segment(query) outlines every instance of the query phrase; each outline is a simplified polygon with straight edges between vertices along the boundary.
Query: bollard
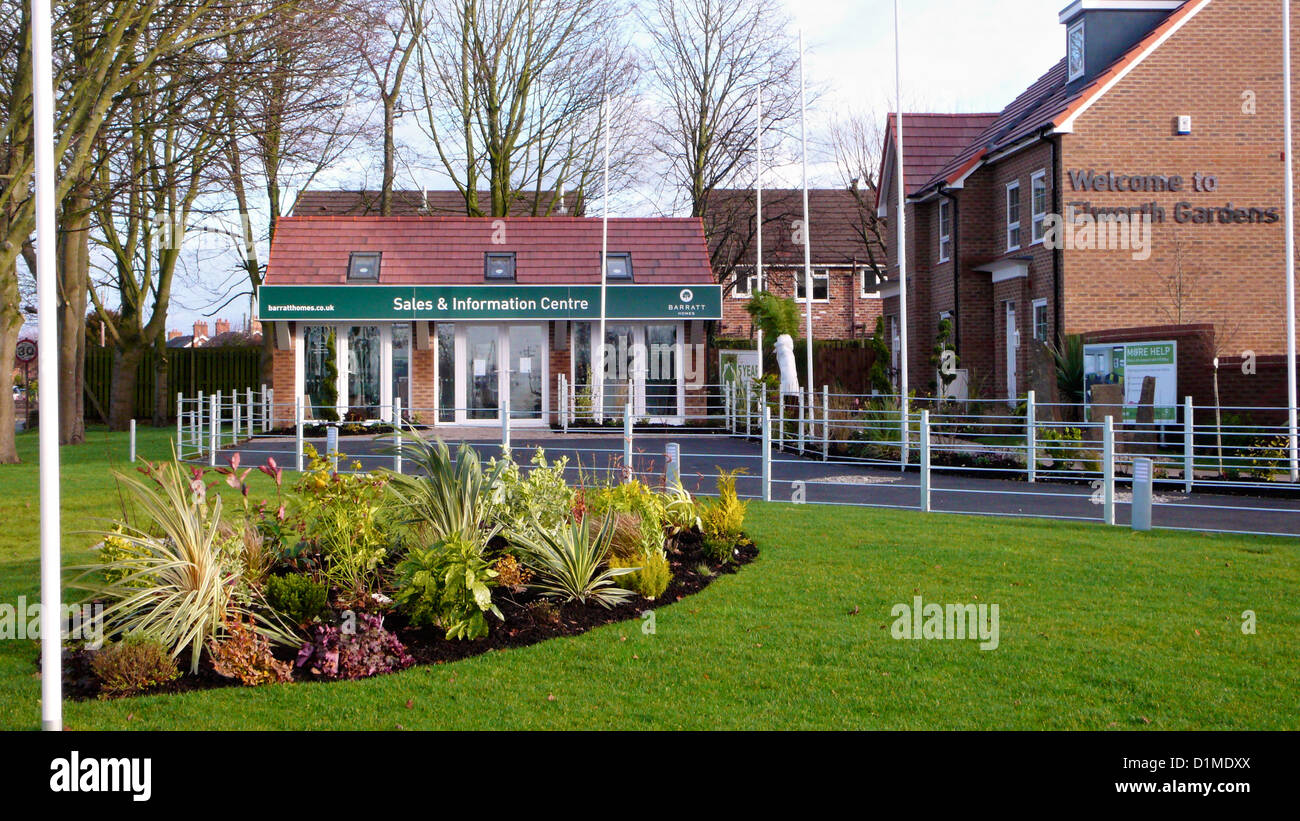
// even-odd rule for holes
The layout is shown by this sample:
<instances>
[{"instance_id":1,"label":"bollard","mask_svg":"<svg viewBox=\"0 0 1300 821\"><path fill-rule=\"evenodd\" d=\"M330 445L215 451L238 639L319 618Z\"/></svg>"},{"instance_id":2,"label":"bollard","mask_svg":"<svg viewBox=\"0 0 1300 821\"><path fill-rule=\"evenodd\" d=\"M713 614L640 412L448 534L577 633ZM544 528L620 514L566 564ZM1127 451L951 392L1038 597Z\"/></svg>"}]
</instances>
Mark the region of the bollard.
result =
<instances>
[{"instance_id":1,"label":"bollard","mask_svg":"<svg viewBox=\"0 0 1300 821\"><path fill-rule=\"evenodd\" d=\"M633 428L632 405L630 401L625 405L623 443L625 481L630 481L633 475L632 467L633 453Z\"/></svg>"},{"instance_id":2,"label":"bollard","mask_svg":"<svg viewBox=\"0 0 1300 821\"><path fill-rule=\"evenodd\" d=\"M302 398L300 395L295 398L295 422L296 470L301 473L304 469L304 416Z\"/></svg>"},{"instance_id":3,"label":"bollard","mask_svg":"<svg viewBox=\"0 0 1300 821\"><path fill-rule=\"evenodd\" d=\"M1036 483L1036 393L1033 389L1027 392L1026 419L1026 447L1027 469L1027 482Z\"/></svg>"},{"instance_id":4,"label":"bollard","mask_svg":"<svg viewBox=\"0 0 1300 821\"><path fill-rule=\"evenodd\" d=\"M784 422L785 400L786 394L783 392L778 392L778 414L776 434L776 447L780 450L784 448L784 437L785 429Z\"/></svg>"},{"instance_id":5,"label":"bollard","mask_svg":"<svg viewBox=\"0 0 1300 821\"><path fill-rule=\"evenodd\" d=\"M338 472L339 456L339 429L336 424L332 424L327 427L326 436L326 450L332 466L332 470L336 473Z\"/></svg>"},{"instance_id":6,"label":"bollard","mask_svg":"<svg viewBox=\"0 0 1300 821\"><path fill-rule=\"evenodd\" d=\"M219 443L218 439L220 426L220 392L211 396L211 404L209 422L209 467L215 467Z\"/></svg>"},{"instance_id":7,"label":"bollard","mask_svg":"<svg viewBox=\"0 0 1300 821\"><path fill-rule=\"evenodd\" d=\"M1193 491L1194 477L1194 411L1191 396L1186 396L1184 403L1184 491L1189 494Z\"/></svg>"},{"instance_id":8,"label":"bollard","mask_svg":"<svg viewBox=\"0 0 1300 821\"><path fill-rule=\"evenodd\" d=\"M394 431L393 434L394 450L393 463L393 470L400 475L403 469L402 444L401 423L402 425L402 405L400 397L395 397L393 401L393 417L392 422Z\"/></svg>"},{"instance_id":9,"label":"bollard","mask_svg":"<svg viewBox=\"0 0 1300 821\"><path fill-rule=\"evenodd\" d=\"M255 432L254 424L255 414L254 392L252 388L248 388L246 394L246 420L245 427L247 436L251 441Z\"/></svg>"},{"instance_id":10,"label":"bollard","mask_svg":"<svg viewBox=\"0 0 1300 821\"><path fill-rule=\"evenodd\" d=\"M1113 416L1106 415L1104 422L1103 449L1103 490L1104 520L1107 525L1115 525L1114 495L1115 487L1114 433Z\"/></svg>"},{"instance_id":11,"label":"bollard","mask_svg":"<svg viewBox=\"0 0 1300 821\"><path fill-rule=\"evenodd\" d=\"M501 402L499 411L501 419L501 446L503 454L509 456L512 450L511 439L511 429L509 409L505 402Z\"/></svg>"},{"instance_id":12,"label":"bollard","mask_svg":"<svg viewBox=\"0 0 1300 821\"><path fill-rule=\"evenodd\" d=\"M1134 458L1132 465L1132 484L1131 529L1139 531L1149 531L1152 526L1153 480L1153 461L1146 457Z\"/></svg>"},{"instance_id":13,"label":"bollard","mask_svg":"<svg viewBox=\"0 0 1300 821\"><path fill-rule=\"evenodd\" d=\"M264 416L264 432L270 432L274 424L274 388L268 388L264 393L264 401L265 405Z\"/></svg>"},{"instance_id":14,"label":"bollard","mask_svg":"<svg viewBox=\"0 0 1300 821\"><path fill-rule=\"evenodd\" d=\"M900 399L900 422L901 426L900 453L900 469L905 471L908 465L910 458L910 437L909 414L909 398L903 395Z\"/></svg>"},{"instance_id":15,"label":"bollard","mask_svg":"<svg viewBox=\"0 0 1300 821\"><path fill-rule=\"evenodd\" d=\"M176 434L175 445L177 458L183 460L185 444L183 437L183 393L177 393L177 403Z\"/></svg>"},{"instance_id":16,"label":"bollard","mask_svg":"<svg viewBox=\"0 0 1300 821\"><path fill-rule=\"evenodd\" d=\"M762 501L771 502L771 447L772 443L771 430L771 414L770 409L765 402L762 409L761 429Z\"/></svg>"},{"instance_id":17,"label":"bollard","mask_svg":"<svg viewBox=\"0 0 1300 821\"><path fill-rule=\"evenodd\" d=\"M744 389L745 399L745 437L747 441L750 437L751 433L751 417L753 409L753 388L752 383L747 382Z\"/></svg>"},{"instance_id":18,"label":"bollard","mask_svg":"<svg viewBox=\"0 0 1300 821\"><path fill-rule=\"evenodd\" d=\"M929 410L923 409L920 415L919 445L920 449L920 510L924 512L930 512L931 508L930 439L930 425Z\"/></svg>"},{"instance_id":19,"label":"bollard","mask_svg":"<svg viewBox=\"0 0 1300 821\"><path fill-rule=\"evenodd\" d=\"M129 463L133 464L136 460L137 449L136 444L136 420L133 418L129 420Z\"/></svg>"},{"instance_id":20,"label":"bollard","mask_svg":"<svg viewBox=\"0 0 1300 821\"><path fill-rule=\"evenodd\" d=\"M800 390L798 394L798 427L797 440L798 452L802 455L805 451L806 440L805 435L805 427L806 419L810 414L806 413L805 401L811 401L811 386L805 395L805 390Z\"/></svg>"},{"instance_id":21,"label":"bollard","mask_svg":"<svg viewBox=\"0 0 1300 821\"><path fill-rule=\"evenodd\" d=\"M679 486L681 482L680 475L680 445L677 443L667 443L665 446L665 487L670 487L675 484Z\"/></svg>"},{"instance_id":22,"label":"bollard","mask_svg":"<svg viewBox=\"0 0 1300 821\"><path fill-rule=\"evenodd\" d=\"M828 461L829 451L829 444L831 436L831 429L829 403L829 389L827 385L823 385L822 393L823 429L823 452L822 457L823 461Z\"/></svg>"}]
</instances>

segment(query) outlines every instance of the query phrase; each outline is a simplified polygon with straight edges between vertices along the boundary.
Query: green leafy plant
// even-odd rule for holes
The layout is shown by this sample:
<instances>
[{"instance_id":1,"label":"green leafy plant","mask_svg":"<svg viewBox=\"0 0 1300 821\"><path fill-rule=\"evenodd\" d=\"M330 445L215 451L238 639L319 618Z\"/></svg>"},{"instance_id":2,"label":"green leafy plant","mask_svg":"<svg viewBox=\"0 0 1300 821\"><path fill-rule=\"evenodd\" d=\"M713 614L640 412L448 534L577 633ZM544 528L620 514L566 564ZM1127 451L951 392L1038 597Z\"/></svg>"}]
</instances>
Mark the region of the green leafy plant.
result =
<instances>
[{"instance_id":1,"label":"green leafy plant","mask_svg":"<svg viewBox=\"0 0 1300 821\"><path fill-rule=\"evenodd\" d=\"M636 519L635 541L642 556L657 552L662 553L665 548L665 499L637 479L614 485L599 485L585 489L584 496L586 514L599 520L611 512L626 514ZM634 525L626 518L616 517L614 542L615 550L631 556L630 548L625 547L631 540L629 529Z\"/></svg>"},{"instance_id":2,"label":"green leafy plant","mask_svg":"<svg viewBox=\"0 0 1300 821\"><path fill-rule=\"evenodd\" d=\"M700 528L701 522L697 505L691 494L677 481L667 486L662 494L663 524L668 536L678 536Z\"/></svg>"},{"instance_id":3,"label":"green leafy plant","mask_svg":"<svg viewBox=\"0 0 1300 821\"><path fill-rule=\"evenodd\" d=\"M491 614L504 621L503 615L492 600L491 587L496 585L497 572L483 554L483 542L455 535L427 549L412 547L397 568L398 588L395 600L409 615L413 624L433 624L445 629L447 639L473 639L485 636L490 632L486 615Z\"/></svg>"},{"instance_id":4,"label":"green leafy plant","mask_svg":"<svg viewBox=\"0 0 1300 821\"><path fill-rule=\"evenodd\" d=\"M891 352L890 343L886 336L886 326L884 316L879 316L877 320L873 335L868 342L868 348L872 353L872 362L868 375L869 383L875 392L881 394L889 394L894 390L890 375Z\"/></svg>"},{"instance_id":5,"label":"green leafy plant","mask_svg":"<svg viewBox=\"0 0 1300 821\"><path fill-rule=\"evenodd\" d=\"M659 552L633 559L626 559L611 555L609 564L613 568L632 567L634 572L619 577L616 582L619 586L636 592L648 599L653 600L664 593L672 579L671 569L666 557Z\"/></svg>"},{"instance_id":6,"label":"green leafy plant","mask_svg":"<svg viewBox=\"0 0 1300 821\"><path fill-rule=\"evenodd\" d=\"M500 462L485 471L474 449L462 443L453 460L446 444L440 439L430 442L415 434L404 432L404 454L412 463L414 475L389 474L391 489L407 522L418 529L422 543L431 544L445 541L453 537L472 542L477 541L488 524L492 508L491 495L505 464Z\"/></svg>"},{"instance_id":7,"label":"green leafy plant","mask_svg":"<svg viewBox=\"0 0 1300 821\"><path fill-rule=\"evenodd\" d=\"M133 555L114 563L84 567L71 585L107 602L99 617L106 637L138 633L160 641L176 657L188 647L191 651L191 670L197 672L204 641L217 636L225 623L236 617L254 617L248 603L236 594L243 584L239 570L219 549L221 497L214 495L209 501L202 471L194 469L188 479L175 460L160 464L150 464L141 469L152 481L151 485L131 475L117 474L143 519L139 524L123 523L115 530L102 534L129 542ZM259 628L273 641L288 643L294 641L288 630L274 619L260 619Z\"/></svg>"},{"instance_id":8,"label":"green leafy plant","mask_svg":"<svg viewBox=\"0 0 1300 821\"><path fill-rule=\"evenodd\" d=\"M227 624L224 637L219 640L215 638L209 639L208 647L214 671L226 678L238 679L244 686L257 686L268 683L292 681L292 666L273 657L269 643L256 629L252 623L237 618L232 622Z\"/></svg>"},{"instance_id":9,"label":"green leafy plant","mask_svg":"<svg viewBox=\"0 0 1300 821\"><path fill-rule=\"evenodd\" d=\"M172 681L181 674L175 660L162 643L139 634L129 635L119 642L109 644L95 653L90 662L90 667L100 684L100 698L108 698L132 695Z\"/></svg>"},{"instance_id":10,"label":"green leafy plant","mask_svg":"<svg viewBox=\"0 0 1300 821\"><path fill-rule=\"evenodd\" d=\"M511 458L491 459L487 469L488 474L496 477L490 491L491 520L507 535L531 526L534 519L543 527L555 528L568 523L574 499L574 490L568 486L564 475L568 462L565 456L548 463L543 449L538 447L530 462L532 468L525 473Z\"/></svg>"},{"instance_id":11,"label":"green leafy plant","mask_svg":"<svg viewBox=\"0 0 1300 821\"><path fill-rule=\"evenodd\" d=\"M1085 379L1084 346L1082 337L1077 334L1064 336L1062 347L1049 343L1045 343L1053 361L1058 392L1061 402L1071 404L1081 404L1084 400L1084 383Z\"/></svg>"},{"instance_id":12,"label":"green leafy plant","mask_svg":"<svg viewBox=\"0 0 1300 821\"><path fill-rule=\"evenodd\" d=\"M315 409L318 416L325 421L338 421L338 392L337 387L339 371L338 364L336 331L331 328L328 332L325 345L326 353L324 364L324 374L321 383L321 407Z\"/></svg>"},{"instance_id":13,"label":"green leafy plant","mask_svg":"<svg viewBox=\"0 0 1300 821\"><path fill-rule=\"evenodd\" d=\"M718 468L719 474L717 481L718 498L704 504L701 516L705 554L716 562L729 562L733 557L733 550L744 540L743 525L747 504L739 499L736 489L737 477L744 469L728 471Z\"/></svg>"},{"instance_id":14,"label":"green leafy plant","mask_svg":"<svg viewBox=\"0 0 1300 821\"><path fill-rule=\"evenodd\" d=\"M766 339L774 343L779 335L786 334L794 338L798 338L800 323L799 307L793 299L778 296L766 291L760 291L752 296L745 306L756 327L762 330Z\"/></svg>"},{"instance_id":15,"label":"green leafy plant","mask_svg":"<svg viewBox=\"0 0 1300 821\"><path fill-rule=\"evenodd\" d=\"M325 584L304 573L295 573L281 576L271 576L267 581L265 588L265 597L269 606L292 623L301 626L311 623L328 612L328 589Z\"/></svg>"},{"instance_id":16,"label":"green leafy plant","mask_svg":"<svg viewBox=\"0 0 1300 821\"><path fill-rule=\"evenodd\" d=\"M593 534L589 526L590 518L553 531L538 527L517 535L515 543L520 552L520 558L535 574L534 588L539 589L541 597L555 599L562 603L576 600L584 604L593 603L607 608L627 600L631 594L615 584L616 577L633 572L631 568L613 568L606 566L613 530L613 515L607 515Z\"/></svg>"},{"instance_id":17,"label":"green leafy plant","mask_svg":"<svg viewBox=\"0 0 1300 821\"><path fill-rule=\"evenodd\" d=\"M953 347L953 331L952 320L944 318L939 321L935 342L930 361L938 375L939 385L942 389L940 394L947 397L949 385L957 378L956 368L960 361ZM949 356L950 351L951 368L945 367L945 357Z\"/></svg>"}]
</instances>

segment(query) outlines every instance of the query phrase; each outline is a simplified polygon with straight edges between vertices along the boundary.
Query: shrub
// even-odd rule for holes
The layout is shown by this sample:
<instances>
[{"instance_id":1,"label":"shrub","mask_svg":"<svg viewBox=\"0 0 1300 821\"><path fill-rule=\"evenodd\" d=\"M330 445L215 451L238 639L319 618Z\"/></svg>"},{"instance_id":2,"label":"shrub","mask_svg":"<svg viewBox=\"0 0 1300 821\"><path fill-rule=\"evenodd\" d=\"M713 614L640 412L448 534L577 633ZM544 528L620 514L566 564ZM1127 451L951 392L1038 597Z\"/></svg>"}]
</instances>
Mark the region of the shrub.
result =
<instances>
[{"instance_id":1,"label":"shrub","mask_svg":"<svg viewBox=\"0 0 1300 821\"><path fill-rule=\"evenodd\" d=\"M295 486L298 502L294 515L305 548L320 552L325 580L353 603L362 601L379 588L379 569L392 543L390 523L383 520L386 481L381 477L367 474L342 474L334 471L331 463L308 446L309 469Z\"/></svg>"},{"instance_id":2,"label":"shrub","mask_svg":"<svg viewBox=\"0 0 1300 821\"><path fill-rule=\"evenodd\" d=\"M98 560L104 565L103 576L108 583L125 582L125 586L140 587L147 587L150 583L147 571L149 567L147 560L149 554L147 549L137 546L125 536L122 526L118 525L105 534L97 555ZM128 577L132 578L129 582L125 581Z\"/></svg>"},{"instance_id":3,"label":"shrub","mask_svg":"<svg viewBox=\"0 0 1300 821\"><path fill-rule=\"evenodd\" d=\"M429 442L414 433L403 433L404 452L420 475L411 476L390 474L391 487L408 522L418 528L423 544L435 544L456 537L473 542L491 538L492 530L485 535L491 510L491 493L505 464L500 462L485 472L475 450L463 443L453 460L445 443L440 440Z\"/></svg>"},{"instance_id":4,"label":"shrub","mask_svg":"<svg viewBox=\"0 0 1300 821\"><path fill-rule=\"evenodd\" d=\"M690 532L700 527L701 523L697 506L691 494L678 481L666 488L663 494L664 527L669 535L676 536Z\"/></svg>"},{"instance_id":5,"label":"shrub","mask_svg":"<svg viewBox=\"0 0 1300 821\"><path fill-rule=\"evenodd\" d=\"M739 500L736 490L736 479L741 470L727 471L720 470L717 482L718 499L703 504L701 519L705 553L715 561L724 562L732 560L734 548L744 539L743 524L747 504Z\"/></svg>"},{"instance_id":6,"label":"shrub","mask_svg":"<svg viewBox=\"0 0 1300 821\"><path fill-rule=\"evenodd\" d=\"M497 573L483 554L483 543L455 535L445 541L426 549L416 547L409 550L404 560L397 566L398 588L395 600L410 616L413 624L433 624L445 629L447 639L473 639L486 636L489 631L486 615L490 613L500 619L504 618L492 600L490 587L496 584Z\"/></svg>"},{"instance_id":7,"label":"shrub","mask_svg":"<svg viewBox=\"0 0 1300 821\"><path fill-rule=\"evenodd\" d=\"M541 597L556 599L562 603L577 600L585 604L591 602L608 608L629 598L631 593L615 585L615 577L632 572L630 568L612 568L603 566L609 553L613 529L613 516L606 516L594 535L591 531L589 519L551 531L537 527L516 537L516 544L521 552L521 558L535 574L537 580L533 586L541 591Z\"/></svg>"},{"instance_id":8,"label":"shrub","mask_svg":"<svg viewBox=\"0 0 1300 821\"><path fill-rule=\"evenodd\" d=\"M270 607L294 624L302 626L312 622L328 611L328 587L307 574L298 573L281 576L272 576L267 580L265 593L267 602Z\"/></svg>"},{"instance_id":9,"label":"shrub","mask_svg":"<svg viewBox=\"0 0 1300 821\"><path fill-rule=\"evenodd\" d=\"M615 557L632 562L640 558L643 554L643 525L639 517L634 514L617 511L612 511L613 521L613 530L610 543L611 557Z\"/></svg>"},{"instance_id":10,"label":"shrub","mask_svg":"<svg viewBox=\"0 0 1300 821\"><path fill-rule=\"evenodd\" d=\"M132 695L169 682L177 678L180 672L175 660L162 643L139 634L133 634L118 642L110 644L95 653L90 662L93 673L100 682L100 697L105 698Z\"/></svg>"},{"instance_id":11,"label":"shrub","mask_svg":"<svg viewBox=\"0 0 1300 821\"><path fill-rule=\"evenodd\" d=\"M239 564L242 578L249 584L259 588L263 586L277 558L267 543L262 531L250 521L243 521L237 524L222 523L219 529L219 537L223 546Z\"/></svg>"},{"instance_id":12,"label":"shrub","mask_svg":"<svg viewBox=\"0 0 1300 821\"><path fill-rule=\"evenodd\" d=\"M302 645L296 663L296 667L305 667L315 674L330 679L357 679L406 668L414 662L396 636L384 629L382 617L366 613L358 613L355 617L346 619L343 626L317 624L312 627L312 640Z\"/></svg>"},{"instance_id":13,"label":"shrub","mask_svg":"<svg viewBox=\"0 0 1300 821\"><path fill-rule=\"evenodd\" d=\"M508 588L515 592L522 592L531 580L533 576L532 572L512 555L504 555L493 565L493 569L497 574L497 582L499 586Z\"/></svg>"},{"instance_id":14,"label":"shrub","mask_svg":"<svg viewBox=\"0 0 1300 821\"><path fill-rule=\"evenodd\" d=\"M225 627L226 635L219 640L210 638L208 646L214 670L223 677L237 679L245 686L255 686L276 682L287 682L291 680L291 665L276 659L272 656L269 643L255 628L251 621L246 623L238 618Z\"/></svg>"},{"instance_id":15,"label":"shrub","mask_svg":"<svg viewBox=\"0 0 1300 821\"><path fill-rule=\"evenodd\" d=\"M497 479L490 492L492 519L506 535L531 527L534 519L543 527L553 529L568 524L575 494L565 481L564 474L568 461L564 456L548 464L543 450L538 447L531 460L532 467L525 476L514 461L509 459L493 459L489 464L489 471L495 473Z\"/></svg>"},{"instance_id":16,"label":"shrub","mask_svg":"<svg viewBox=\"0 0 1300 821\"><path fill-rule=\"evenodd\" d=\"M619 586L636 592L648 599L655 599L667 589L672 577L670 567L666 557L660 553L654 553L647 556L629 560L614 556L609 559L611 568L633 567L634 572L619 577L616 582Z\"/></svg>"},{"instance_id":17,"label":"shrub","mask_svg":"<svg viewBox=\"0 0 1300 821\"><path fill-rule=\"evenodd\" d=\"M634 480L615 485L602 485L587 489L584 494L586 514L600 520L611 512L629 514L638 520L639 532L636 539L640 554L648 555L654 552L663 552L665 546L664 523L665 515L663 499L644 483ZM627 534L617 532L619 528L631 527L629 522L616 520L615 550L627 556L636 555L626 548Z\"/></svg>"},{"instance_id":18,"label":"shrub","mask_svg":"<svg viewBox=\"0 0 1300 821\"><path fill-rule=\"evenodd\" d=\"M161 642L175 658L188 646L191 651L191 671L197 672L204 643L234 617L254 617L248 603L236 594L242 583L241 571L219 550L220 496L208 499L202 471L194 469L187 480L175 460L161 465L150 464L140 470L154 481L150 485L132 476L118 474L141 514L140 524L125 523L106 535L128 542L132 555L107 564L78 568L84 572L70 584L108 602L100 617L106 637L130 634L144 634ZM262 620L260 628L273 642L294 642L289 631L275 620ZM106 581L95 578L104 569Z\"/></svg>"}]
</instances>

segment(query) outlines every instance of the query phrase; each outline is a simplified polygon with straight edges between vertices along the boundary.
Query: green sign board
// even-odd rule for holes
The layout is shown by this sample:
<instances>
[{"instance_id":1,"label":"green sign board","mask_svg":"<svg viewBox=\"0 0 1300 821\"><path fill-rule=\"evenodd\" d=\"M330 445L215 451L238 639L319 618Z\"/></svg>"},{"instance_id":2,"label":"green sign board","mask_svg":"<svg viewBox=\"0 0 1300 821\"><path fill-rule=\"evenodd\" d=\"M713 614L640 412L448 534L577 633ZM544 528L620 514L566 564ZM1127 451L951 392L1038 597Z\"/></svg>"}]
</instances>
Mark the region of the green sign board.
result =
<instances>
[{"instance_id":1,"label":"green sign board","mask_svg":"<svg viewBox=\"0 0 1300 821\"><path fill-rule=\"evenodd\" d=\"M478 319L489 320L570 320L600 318L600 285L527 285L417 286L361 285L264 285L258 291L259 317L262 321L389 321ZM722 304L720 285L609 285L607 289L607 318L620 320L721 319Z\"/></svg>"},{"instance_id":2,"label":"green sign board","mask_svg":"<svg viewBox=\"0 0 1300 821\"><path fill-rule=\"evenodd\" d=\"M1151 376L1155 381L1155 392L1153 402L1153 414L1155 423L1173 423L1177 418L1178 397L1177 392L1177 343L1172 341L1107 343L1085 345L1084 349L1085 379L1085 401L1092 405L1092 388L1099 384L1121 385L1124 399L1123 416L1125 421L1135 421L1144 379Z\"/></svg>"}]
</instances>

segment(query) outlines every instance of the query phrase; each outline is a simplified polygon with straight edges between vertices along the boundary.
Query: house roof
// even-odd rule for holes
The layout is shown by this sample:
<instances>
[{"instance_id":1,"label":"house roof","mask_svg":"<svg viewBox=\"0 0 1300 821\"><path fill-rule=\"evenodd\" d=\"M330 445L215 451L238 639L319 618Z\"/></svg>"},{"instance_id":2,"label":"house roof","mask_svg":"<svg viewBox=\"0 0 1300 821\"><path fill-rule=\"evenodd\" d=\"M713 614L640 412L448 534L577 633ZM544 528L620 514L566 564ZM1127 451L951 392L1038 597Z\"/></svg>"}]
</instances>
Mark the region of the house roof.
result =
<instances>
[{"instance_id":1,"label":"house roof","mask_svg":"<svg viewBox=\"0 0 1300 821\"><path fill-rule=\"evenodd\" d=\"M875 193L869 189L809 189L810 254L814 265L864 263L868 260L863 230L870 208L874 207ZM744 264L754 264L754 246L755 192L751 189L717 189L708 196L709 249L716 262L720 253ZM802 189L763 189L763 264L803 264L803 245L793 242L794 221L803 219Z\"/></svg>"},{"instance_id":2,"label":"house roof","mask_svg":"<svg viewBox=\"0 0 1300 821\"><path fill-rule=\"evenodd\" d=\"M1086 82L1069 83L1067 61L1063 58L1019 95L965 146L956 152L919 187L912 189L913 174L909 155L914 153L915 128L910 125L914 118L934 115L904 115L905 158L909 197L921 197L942 186L955 185L990 157L1047 130L1065 132L1072 129L1073 119L1100 97L1183 24L1208 4L1211 0L1188 0L1105 69ZM891 144L892 135L886 134L886 148Z\"/></svg>"},{"instance_id":3,"label":"house roof","mask_svg":"<svg viewBox=\"0 0 1300 821\"><path fill-rule=\"evenodd\" d=\"M270 252L265 283L274 285L297 284L346 284L350 253L354 251L381 251L379 283L391 285L480 284L484 282L485 252L515 252L517 283L524 284L566 283L599 284L602 220L594 218L555 217L539 218L504 218L504 243L493 243L502 236L496 219L459 217L294 217L280 219ZM622 218L609 220L609 253L631 253L634 282L646 284L705 284L714 283L701 221L697 218Z\"/></svg>"},{"instance_id":4,"label":"house roof","mask_svg":"<svg viewBox=\"0 0 1300 821\"><path fill-rule=\"evenodd\" d=\"M903 120L904 150L904 174L907 196L914 195L929 182L956 157L965 150L998 119L998 113L945 114L939 113L906 113ZM878 178L882 180L882 189L892 190L892 180L896 166L893 149L896 143L896 115L892 113L888 116L884 141L886 149L882 154L882 167Z\"/></svg>"},{"instance_id":5,"label":"house roof","mask_svg":"<svg viewBox=\"0 0 1300 821\"><path fill-rule=\"evenodd\" d=\"M300 193L292 211L292 216L378 216L380 209L380 192L371 190L308 190ZM392 194L392 216L466 216L465 197L458 191L394 190ZM534 197L521 194L511 206L511 216L531 216ZM562 203L568 216L580 216L581 200L576 194L566 194ZM545 190L540 197L543 212L550 204L556 193ZM480 205L490 203L490 192L480 191L478 195ZM551 214L560 214L560 203L556 202ZM550 216L544 212L538 216Z\"/></svg>"}]
</instances>

